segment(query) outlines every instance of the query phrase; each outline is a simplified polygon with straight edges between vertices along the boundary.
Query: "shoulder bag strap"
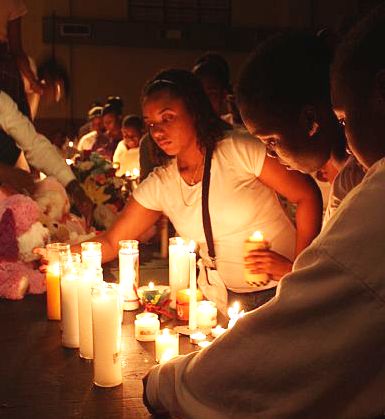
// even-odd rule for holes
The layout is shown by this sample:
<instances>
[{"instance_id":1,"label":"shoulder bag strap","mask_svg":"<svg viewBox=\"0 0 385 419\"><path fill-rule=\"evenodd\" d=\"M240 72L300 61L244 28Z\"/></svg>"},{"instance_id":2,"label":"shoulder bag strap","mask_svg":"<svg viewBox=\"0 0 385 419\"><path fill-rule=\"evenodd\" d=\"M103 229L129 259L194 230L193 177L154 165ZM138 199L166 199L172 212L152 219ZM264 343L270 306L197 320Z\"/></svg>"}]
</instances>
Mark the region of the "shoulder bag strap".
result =
<instances>
[{"instance_id":1,"label":"shoulder bag strap","mask_svg":"<svg viewBox=\"0 0 385 419\"><path fill-rule=\"evenodd\" d=\"M207 244L208 248L208 254L214 268L216 269L215 256L216 258L215 251L212 231L211 220L209 210L209 192L210 182L211 166L213 151L212 149L207 149L206 152L203 177L202 182L202 213L203 225Z\"/></svg>"}]
</instances>

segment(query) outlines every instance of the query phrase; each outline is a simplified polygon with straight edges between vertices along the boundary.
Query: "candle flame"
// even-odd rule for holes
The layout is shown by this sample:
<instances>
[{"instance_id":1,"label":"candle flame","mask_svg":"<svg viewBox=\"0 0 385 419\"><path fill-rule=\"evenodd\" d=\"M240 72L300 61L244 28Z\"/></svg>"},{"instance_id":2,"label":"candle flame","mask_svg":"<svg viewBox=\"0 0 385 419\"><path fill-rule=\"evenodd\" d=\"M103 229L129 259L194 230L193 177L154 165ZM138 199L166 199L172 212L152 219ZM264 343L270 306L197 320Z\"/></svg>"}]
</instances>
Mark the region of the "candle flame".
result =
<instances>
[{"instance_id":1,"label":"candle flame","mask_svg":"<svg viewBox=\"0 0 385 419\"><path fill-rule=\"evenodd\" d=\"M68 165L72 165L74 163L72 159L66 159L67 166Z\"/></svg>"},{"instance_id":2,"label":"candle flame","mask_svg":"<svg viewBox=\"0 0 385 419\"><path fill-rule=\"evenodd\" d=\"M138 168L134 168L132 171L132 175L135 177L139 177L140 173L140 170Z\"/></svg>"},{"instance_id":3,"label":"candle flame","mask_svg":"<svg viewBox=\"0 0 385 419\"><path fill-rule=\"evenodd\" d=\"M149 282L148 286L149 290L154 290L154 282Z\"/></svg>"},{"instance_id":4,"label":"candle flame","mask_svg":"<svg viewBox=\"0 0 385 419\"><path fill-rule=\"evenodd\" d=\"M175 353L172 349L168 349L166 350L165 350L161 357L159 361L160 364L162 364L168 361L177 355Z\"/></svg>"},{"instance_id":5,"label":"candle flame","mask_svg":"<svg viewBox=\"0 0 385 419\"><path fill-rule=\"evenodd\" d=\"M130 170L127 170L125 174L126 177L130 177L131 175L131 174Z\"/></svg>"},{"instance_id":6,"label":"candle flame","mask_svg":"<svg viewBox=\"0 0 385 419\"><path fill-rule=\"evenodd\" d=\"M256 231L250 236L249 240L252 241L264 241L264 237L261 231Z\"/></svg>"},{"instance_id":7,"label":"candle flame","mask_svg":"<svg viewBox=\"0 0 385 419\"><path fill-rule=\"evenodd\" d=\"M162 330L162 334L166 336L170 335L170 330L167 328L166 328Z\"/></svg>"},{"instance_id":8,"label":"candle flame","mask_svg":"<svg viewBox=\"0 0 385 419\"><path fill-rule=\"evenodd\" d=\"M68 144L71 149L74 145L73 141L69 141L69 143Z\"/></svg>"}]
</instances>

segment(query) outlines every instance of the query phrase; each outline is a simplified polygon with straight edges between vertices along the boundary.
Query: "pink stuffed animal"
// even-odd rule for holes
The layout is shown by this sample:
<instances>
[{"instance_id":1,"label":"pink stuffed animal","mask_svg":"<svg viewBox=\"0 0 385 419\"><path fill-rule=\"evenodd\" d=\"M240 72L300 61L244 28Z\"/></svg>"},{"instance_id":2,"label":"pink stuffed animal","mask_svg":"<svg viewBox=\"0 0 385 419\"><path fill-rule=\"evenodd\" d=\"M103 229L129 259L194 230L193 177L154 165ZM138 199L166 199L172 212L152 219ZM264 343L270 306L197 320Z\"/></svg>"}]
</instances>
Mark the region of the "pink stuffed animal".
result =
<instances>
[{"instance_id":1,"label":"pink stuffed animal","mask_svg":"<svg viewBox=\"0 0 385 419\"><path fill-rule=\"evenodd\" d=\"M0 203L0 297L15 300L23 298L26 292L34 294L39 294L46 291L44 275L34 268L33 261L38 257L31 251L36 247L44 247L49 238L49 231L39 222L40 211L37 203L27 196L16 194L3 199Z\"/></svg>"}]
</instances>

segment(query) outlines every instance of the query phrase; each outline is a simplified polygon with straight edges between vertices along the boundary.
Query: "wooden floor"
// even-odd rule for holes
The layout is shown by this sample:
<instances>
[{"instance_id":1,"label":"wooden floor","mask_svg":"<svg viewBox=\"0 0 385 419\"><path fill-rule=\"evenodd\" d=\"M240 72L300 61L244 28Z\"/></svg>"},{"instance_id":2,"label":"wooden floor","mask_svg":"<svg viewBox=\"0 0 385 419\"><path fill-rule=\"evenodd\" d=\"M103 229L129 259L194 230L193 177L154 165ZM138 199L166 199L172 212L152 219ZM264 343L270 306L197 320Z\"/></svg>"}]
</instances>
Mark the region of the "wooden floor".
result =
<instances>
[{"instance_id":1,"label":"wooden floor","mask_svg":"<svg viewBox=\"0 0 385 419\"><path fill-rule=\"evenodd\" d=\"M80 359L77 350L66 349L61 346L60 324L56 321L47 321L46 312L45 295L27 296L21 301L12 301L0 300L0 418L131 418L151 418L142 402L142 378L154 363L154 342L143 343L135 340L133 326L134 312L126 312L124 316L122 350L123 384L115 388L107 389L96 388L93 384L93 371L91 362ZM197 349L187 341L186 336L180 339L180 353L187 353ZM153 278L159 273L149 265L141 266L145 277Z\"/></svg>"}]
</instances>

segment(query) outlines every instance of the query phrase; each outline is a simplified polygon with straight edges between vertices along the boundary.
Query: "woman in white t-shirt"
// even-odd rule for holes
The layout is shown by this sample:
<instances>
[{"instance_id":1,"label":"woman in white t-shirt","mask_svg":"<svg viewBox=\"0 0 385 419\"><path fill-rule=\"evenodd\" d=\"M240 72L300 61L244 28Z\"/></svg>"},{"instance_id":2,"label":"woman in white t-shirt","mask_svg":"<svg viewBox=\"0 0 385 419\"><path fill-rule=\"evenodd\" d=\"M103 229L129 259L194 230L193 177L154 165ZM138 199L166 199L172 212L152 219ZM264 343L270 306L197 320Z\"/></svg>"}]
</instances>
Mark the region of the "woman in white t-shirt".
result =
<instances>
[{"instance_id":1,"label":"woman in white t-shirt","mask_svg":"<svg viewBox=\"0 0 385 419\"><path fill-rule=\"evenodd\" d=\"M107 232L97 238L103 245L103 261L116 257L119 239L134 239L155 223L163 212L168 216L179 234L198 243L201 254L205 256L207 246L203 229L201 204L202 178L205 155L207 148L214 149L212 161L209 204L218 271L228 290L240 296L253 295L246 305L251 308L262 304L274 295L276 282L272 281L258 292L243 280L244 261L243 242L254 230L261 230L270 242L275 256L272 264L269 256L267 263L259 266L249 265L250 269L257 272L266 272L278 279L291 269L291 264L296 255L311 243L320 230L322 207L319 191L310 177L294 171L288 171L275 159L267 158L265 146L244 132L226 131L228 126L216 116L199 82L192 73L182 70L168 70L160 73L145 87L142 99L143 117L155 142L168 156L173 157L165 166L155 169L137 188L117 221ZM288 200L297 204L296 231L279 204L276 192L285 196Z\"/></svg>"}]
</instances>

